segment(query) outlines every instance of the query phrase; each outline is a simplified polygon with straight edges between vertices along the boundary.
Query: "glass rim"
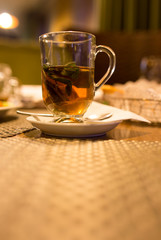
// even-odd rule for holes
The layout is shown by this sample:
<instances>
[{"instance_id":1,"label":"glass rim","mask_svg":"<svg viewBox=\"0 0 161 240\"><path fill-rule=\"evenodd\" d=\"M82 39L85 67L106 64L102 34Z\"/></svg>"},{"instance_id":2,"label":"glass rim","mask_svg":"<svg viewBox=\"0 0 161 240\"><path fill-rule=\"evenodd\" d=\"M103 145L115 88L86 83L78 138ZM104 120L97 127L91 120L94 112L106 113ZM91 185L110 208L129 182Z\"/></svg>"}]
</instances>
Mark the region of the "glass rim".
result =
<instances>
[{"instance_id":1,"label":"glass rim","mask_svg":"<svg viewBox=\"0 0 161 240\"><path fill-rule=\"evenodd\" d=\"M83 43L86 42L91 41L91 40L96 38L94 34L86 32L80 31L74 31L70 30L72 31L58 31L45 33L39 36L39 42L46 42L46 43L50 42L55 43L63 43L70 44L77 43L75 44L79 43ZM82 40L70 41L59 41L51 39L47 39L47 36L48 38L50 34L52 36L60 34L64 34L66 33L79 35L80 34L85 34L86 36L90 36L90 38Z\"/></svg>"}]
</instances>

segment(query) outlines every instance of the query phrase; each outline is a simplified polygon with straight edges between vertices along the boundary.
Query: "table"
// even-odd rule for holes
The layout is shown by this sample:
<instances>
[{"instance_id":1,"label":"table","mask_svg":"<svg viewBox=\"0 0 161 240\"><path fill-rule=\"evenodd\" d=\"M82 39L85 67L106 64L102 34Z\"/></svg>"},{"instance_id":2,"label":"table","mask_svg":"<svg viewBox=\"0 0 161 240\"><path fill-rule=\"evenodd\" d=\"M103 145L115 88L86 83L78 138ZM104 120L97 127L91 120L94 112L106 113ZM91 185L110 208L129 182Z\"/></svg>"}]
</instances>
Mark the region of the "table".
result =
<instances>
[{"instance_id":1,"label":"table","mask_svg":"<svg viewBox=\"0 0 161 240\"><path fill-rule=\"evenodd\" d=\"M51 137L43 134L37 129L35 129L26 121L24 116L12 114L0 121L0 216L0 239L7 240L80 240L145 240L161 240L161 125L151 125L127 121L120 124L114 129L102 137L94 138L72 139Z\"/></svg>"}]
</instances>

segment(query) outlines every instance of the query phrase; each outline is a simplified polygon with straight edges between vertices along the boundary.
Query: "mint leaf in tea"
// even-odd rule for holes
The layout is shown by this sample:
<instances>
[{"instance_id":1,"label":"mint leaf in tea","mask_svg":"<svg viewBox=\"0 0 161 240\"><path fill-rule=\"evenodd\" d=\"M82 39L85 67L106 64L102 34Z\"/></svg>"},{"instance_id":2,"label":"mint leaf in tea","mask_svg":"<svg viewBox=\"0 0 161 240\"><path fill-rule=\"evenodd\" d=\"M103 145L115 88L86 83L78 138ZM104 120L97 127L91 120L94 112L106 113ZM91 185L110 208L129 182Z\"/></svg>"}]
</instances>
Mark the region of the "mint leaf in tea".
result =
<instances>
[{"instance_id":1,"label":"mint leaf in tea","mask_svg":"<svg viewBox=\"0 0 161 240\"><path fill-rule=\"evenodd\" d=\"M87 109L93 98L94 94L94 81L93 83L94 75L94 68L78 66L73 62L66 65L60 66L44 65L42 71L42 79L43 99L46 105L49 110L56 114L67 115L83 115Z\"/></svg>"}]
</instances>

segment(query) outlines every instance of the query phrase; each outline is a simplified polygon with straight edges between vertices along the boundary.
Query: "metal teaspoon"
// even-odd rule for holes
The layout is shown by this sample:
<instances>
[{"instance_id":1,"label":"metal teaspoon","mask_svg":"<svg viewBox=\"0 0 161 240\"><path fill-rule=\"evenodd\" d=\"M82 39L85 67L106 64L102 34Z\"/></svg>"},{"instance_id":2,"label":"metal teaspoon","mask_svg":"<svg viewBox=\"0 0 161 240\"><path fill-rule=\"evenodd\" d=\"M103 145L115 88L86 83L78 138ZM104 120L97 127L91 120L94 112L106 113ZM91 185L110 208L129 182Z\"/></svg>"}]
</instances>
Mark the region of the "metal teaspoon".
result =
<instances>
[{"instance_id":1,"label":"metal teaspoon","mask_svg":"<svg viewBox=\"0 0 161 240\"><path fill-rule=\"evenodd\" d=\"M96 114L92 115L88 116L90 117L83 118L83 120L88 121L94 121L103 120L107 119L112 116L112 113L104 113L106 114L102 114L98 116ZM35 117L39 116L48 117L53 117L53 114L47 113L34 113L23 111L17 110L17 112L18 114L27 115Z\"/></svg>"}]
</instances>

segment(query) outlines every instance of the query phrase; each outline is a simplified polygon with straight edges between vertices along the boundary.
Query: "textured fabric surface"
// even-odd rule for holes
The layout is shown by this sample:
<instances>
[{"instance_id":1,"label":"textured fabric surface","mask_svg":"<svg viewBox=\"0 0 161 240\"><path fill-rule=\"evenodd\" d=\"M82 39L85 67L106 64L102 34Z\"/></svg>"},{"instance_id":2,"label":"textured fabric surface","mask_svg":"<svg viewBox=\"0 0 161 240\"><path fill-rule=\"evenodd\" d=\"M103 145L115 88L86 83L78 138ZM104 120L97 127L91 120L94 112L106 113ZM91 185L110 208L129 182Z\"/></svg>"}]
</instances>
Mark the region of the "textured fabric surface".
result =
<instances>
[{"instance_id":1,"label":"textured fabric surface","mask_svg":"<svg viewBox=\"0 0 161 240\"><path fill-rule=\"evenodd\" d=\"M9 137L16 135L29 130L33 129L33 126L25 119L26 117L20 115L14 114L10 115L7 115L0 119L0 138Z\"/></svg>"},{"instance_id":2,"label":"textured fabric surface","mask_svg":"<svg viewBox=\"0 0 161 240\"><path fill-rule=\"evenodd\" d=\"M10 138L0 138L0 145L0 166L0 239L7 240L51 240L55 239L60 240L161 240L161 146L161 142L147 142L103 140L85 139L87 140L53 138L42 135L36 130L34 130L36 134L32 137L29 131L23 135Z\"/></svg>"}]
</instances>

